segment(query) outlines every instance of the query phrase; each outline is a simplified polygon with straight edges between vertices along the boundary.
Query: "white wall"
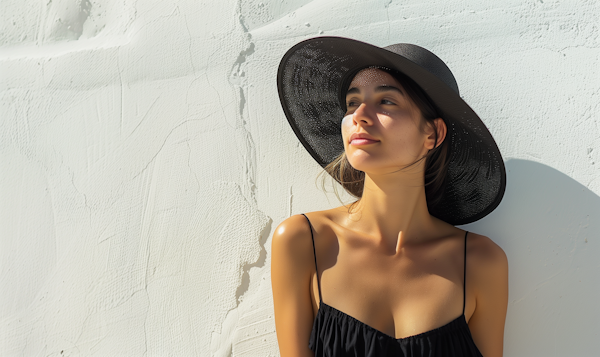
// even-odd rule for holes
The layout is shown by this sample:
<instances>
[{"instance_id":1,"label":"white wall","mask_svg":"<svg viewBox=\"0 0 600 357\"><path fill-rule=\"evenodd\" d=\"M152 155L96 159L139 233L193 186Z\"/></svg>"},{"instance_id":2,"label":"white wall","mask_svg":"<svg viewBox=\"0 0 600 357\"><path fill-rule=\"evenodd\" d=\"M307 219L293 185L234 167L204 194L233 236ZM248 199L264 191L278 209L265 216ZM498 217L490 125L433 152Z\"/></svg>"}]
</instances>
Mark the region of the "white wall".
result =
<instances>
[{"instance_id":1,"label":"white wall","mask_svg":"<svg viewBox=\"0 0 600 357\"><path fill-rule=\"evenodd\" d=\"M408 41L429 48L445 60L456 76L464 98L486 122L507 161L508 183L505 199L495 212L468 228L492 237L508 254L510 266L510 295L505 344L505 356L597 356L600 331L600 169L600 74L599 3L594 0L419 1L415 0L246 0L242 1L4 0L0 17L0 210L0 352L10 356L128 355L277 356L269 278L270 235L279 222L292 214L339 205L334 195L321 192L314 183L320 168L297 142L281 111L275 85L276 68L283 53L297 41L321 34L351 37L383 46Z\"/></svg>"}]
</instances>

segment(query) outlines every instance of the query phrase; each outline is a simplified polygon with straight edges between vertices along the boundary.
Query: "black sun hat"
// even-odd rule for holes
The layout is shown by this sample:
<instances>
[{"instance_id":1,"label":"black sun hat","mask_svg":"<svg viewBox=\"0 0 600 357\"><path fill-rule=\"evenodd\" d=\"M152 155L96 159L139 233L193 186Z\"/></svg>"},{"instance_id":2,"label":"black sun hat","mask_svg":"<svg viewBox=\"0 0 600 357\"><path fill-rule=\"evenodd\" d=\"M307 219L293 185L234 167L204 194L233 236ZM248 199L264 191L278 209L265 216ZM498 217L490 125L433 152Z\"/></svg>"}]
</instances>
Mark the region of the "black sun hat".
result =
<instances>
[{"instance_id":1,"label":"black sun hat","mask_svg":"<svg viewBox=\"0 0 600 357\"><path fill-rule=\"evenodd\" d=\"M491 134L478 116L459 95L459 91L453 74L443 61L429 51L416 45L400 43L382 48L351 39L338 37L317 37L300 42L287 51L279 65L277 82L280 100L287 119L297 137L314 159L324 167L344 151L341 133L341 122L345 114L345 93L353 77L362 69L370 67L380 67L400 72L409 77L422 89L447 125L450 154L445 186L442 198L436 206L429 208L432 215L453 225L467 224L483 218L498 206L504 194L506 183L505 169L502 157Z\"/></svg>"}]
</instances>

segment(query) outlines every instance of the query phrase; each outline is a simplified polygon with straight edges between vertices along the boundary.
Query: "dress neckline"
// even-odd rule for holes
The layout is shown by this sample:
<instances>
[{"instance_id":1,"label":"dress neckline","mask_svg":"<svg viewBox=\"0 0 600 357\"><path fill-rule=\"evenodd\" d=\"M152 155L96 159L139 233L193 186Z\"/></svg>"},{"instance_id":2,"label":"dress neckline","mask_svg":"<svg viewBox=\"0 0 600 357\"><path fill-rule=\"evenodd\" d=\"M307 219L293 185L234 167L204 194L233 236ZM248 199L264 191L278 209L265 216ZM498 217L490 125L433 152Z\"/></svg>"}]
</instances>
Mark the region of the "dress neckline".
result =
<instances>
[{"instance_id":1,"label":"dress neckline","mask_svg":"<svg viewBox=\"0 0 600 357\"><path fill-rule=\"evenodd\" d=\"M452 330L463 325L468 327L464 313L460 315L451 321L443 325L421 333L404 337L397 338L381 331L359 320L352 316L325 303L321 300L318 307L317 315L322 314L323 307L331 313L353 322L375 333L396 341L403 341L422 338L450 330ZM317 320L315 317L315 323Z\"/></svg>"}]
</instances>

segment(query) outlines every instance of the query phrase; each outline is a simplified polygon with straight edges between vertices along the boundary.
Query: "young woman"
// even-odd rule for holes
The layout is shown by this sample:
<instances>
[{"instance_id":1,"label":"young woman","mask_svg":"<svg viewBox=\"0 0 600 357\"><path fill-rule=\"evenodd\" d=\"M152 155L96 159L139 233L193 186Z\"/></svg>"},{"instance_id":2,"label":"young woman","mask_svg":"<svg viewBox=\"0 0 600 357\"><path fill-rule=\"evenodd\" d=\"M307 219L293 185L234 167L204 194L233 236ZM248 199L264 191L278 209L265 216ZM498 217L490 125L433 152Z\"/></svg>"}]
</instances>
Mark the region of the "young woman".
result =
<instances>
[{"instance_id":1,"label":"young woman","mask_svg":"<svg viewBox=\"0 0 600 357\"><path fill-rule=\"evenodd\" d=\"M505 253L490 238L461 230L453 225L476 221L496 209L505 191L505 171L500 153L488 130L471 108L460 98L454 77L446 65L432 53L415 45L399 44L381 48L346 38L320 37L301 42L287 52L279 67L278 86L283 109L293 130L307 150L344 189L358 199L351 205L293 216L278 225L272 240L272 283L277 334L281 356L480 356L493 357L502 356L504 326L508 296L508 268Z\"/></svg>"}]
</instances>

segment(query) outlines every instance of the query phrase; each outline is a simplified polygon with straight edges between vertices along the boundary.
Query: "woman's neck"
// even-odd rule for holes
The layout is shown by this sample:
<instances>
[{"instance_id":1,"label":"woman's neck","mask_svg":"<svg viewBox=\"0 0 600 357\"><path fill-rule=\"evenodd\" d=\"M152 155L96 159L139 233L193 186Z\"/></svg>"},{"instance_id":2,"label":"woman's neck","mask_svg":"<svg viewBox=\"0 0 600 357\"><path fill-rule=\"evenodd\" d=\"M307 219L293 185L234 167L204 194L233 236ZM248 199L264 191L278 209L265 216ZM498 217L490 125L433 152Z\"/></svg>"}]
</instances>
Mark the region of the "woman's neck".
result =
<instances>
[{"instance_id":1,"label":"woman's neck","mask_svg":"<svg viewBox=\"0 0 600 357\"><path fill-rule=\"evenodd\" d=\"M405 245L426 240L436 222L428 212L422 172L418 173L408 171L382 175L372 175L366 174L362 198L352 210L349 218L351 226L363 233L398 251Z\"/></svg>"}]
</instances>

